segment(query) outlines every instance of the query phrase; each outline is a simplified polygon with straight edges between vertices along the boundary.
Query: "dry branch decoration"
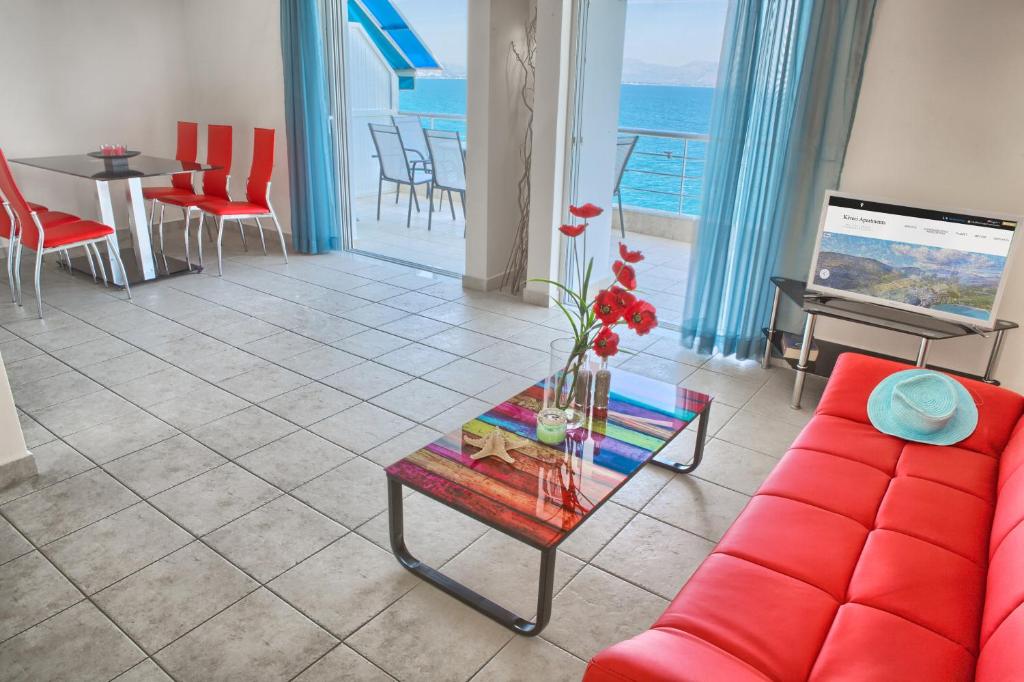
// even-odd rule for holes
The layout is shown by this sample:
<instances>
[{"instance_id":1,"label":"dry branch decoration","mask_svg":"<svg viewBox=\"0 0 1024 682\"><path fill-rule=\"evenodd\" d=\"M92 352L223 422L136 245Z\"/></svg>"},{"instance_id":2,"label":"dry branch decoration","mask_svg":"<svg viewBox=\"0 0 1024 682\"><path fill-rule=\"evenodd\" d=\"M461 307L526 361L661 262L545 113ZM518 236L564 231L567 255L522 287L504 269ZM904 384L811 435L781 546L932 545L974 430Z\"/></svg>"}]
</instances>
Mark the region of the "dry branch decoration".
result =
<instances>
[{"instance_id":1,"label":"dry branch decoration","mask_svg":"<svg viewBox=\"0 0 1024 682\"><path fill-rule=\"evenodd\" d=\"M510 51L522 74L522 84L520 88L520 99L527 112L527 123L520 152L523 163L523 171L518 183L518 196L519 218L516 228L512 248L501 283L501 289L507 289L513 294L518 295L523 289L526 283L528 256L528 239L530 198L531 194L530 181L532 154L535 82L536 38L537 16L535 11L526 28L524 43L521 48L514 42L510 42Z\"/></svg>"}]
</instances>

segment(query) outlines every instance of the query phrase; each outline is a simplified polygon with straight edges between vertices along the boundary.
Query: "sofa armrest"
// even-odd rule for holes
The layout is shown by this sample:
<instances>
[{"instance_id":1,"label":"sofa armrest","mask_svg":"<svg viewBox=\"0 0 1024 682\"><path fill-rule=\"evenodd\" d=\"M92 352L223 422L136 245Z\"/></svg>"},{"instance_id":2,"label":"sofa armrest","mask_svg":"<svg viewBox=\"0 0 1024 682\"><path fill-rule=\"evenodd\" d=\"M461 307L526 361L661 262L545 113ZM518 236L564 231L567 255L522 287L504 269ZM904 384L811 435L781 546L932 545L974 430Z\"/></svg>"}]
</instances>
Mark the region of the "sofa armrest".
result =
<instances>
[{"instance_id":1,"label":"sofa armrest","mask_svg":"<svg viewBox=\"0 0 1024 682\"><path fill-rule=\"evenodd\" d=\"M673 628L654 628L603 650L593 657L589 663L584 678L584 682L705 682L709 680L728 680L732 682L764 682L771 679L736 657L693 635Z\"/></svg>"}]
</instances>

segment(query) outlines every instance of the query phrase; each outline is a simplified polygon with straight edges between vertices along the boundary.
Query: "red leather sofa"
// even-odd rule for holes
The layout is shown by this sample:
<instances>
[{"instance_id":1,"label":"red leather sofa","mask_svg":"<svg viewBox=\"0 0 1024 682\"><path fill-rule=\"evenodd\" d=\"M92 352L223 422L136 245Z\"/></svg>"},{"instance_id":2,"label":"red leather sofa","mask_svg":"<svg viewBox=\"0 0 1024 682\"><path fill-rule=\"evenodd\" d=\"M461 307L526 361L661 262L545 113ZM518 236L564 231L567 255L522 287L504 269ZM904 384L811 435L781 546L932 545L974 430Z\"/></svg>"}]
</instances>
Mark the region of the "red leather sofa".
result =
<instances>
[{"instance_id":1,"label":"red leather sofa","mask_svg":"<svg viewBox=\"0 0 1024 682\"><path fill-rule=\"evenodd\" d=\"M972 436L954 446L940 447L907 442L876 431L865 412L868 395L881 379L907 365L848 353L840 358L813 418L717 546L650 630L599 652L588 664L585 682L860 680L977 680L985 682L1024 681L1024 397L1010 391L970 380L961 380L979 405L979 424Z\"/></svg>"}]
</instances>

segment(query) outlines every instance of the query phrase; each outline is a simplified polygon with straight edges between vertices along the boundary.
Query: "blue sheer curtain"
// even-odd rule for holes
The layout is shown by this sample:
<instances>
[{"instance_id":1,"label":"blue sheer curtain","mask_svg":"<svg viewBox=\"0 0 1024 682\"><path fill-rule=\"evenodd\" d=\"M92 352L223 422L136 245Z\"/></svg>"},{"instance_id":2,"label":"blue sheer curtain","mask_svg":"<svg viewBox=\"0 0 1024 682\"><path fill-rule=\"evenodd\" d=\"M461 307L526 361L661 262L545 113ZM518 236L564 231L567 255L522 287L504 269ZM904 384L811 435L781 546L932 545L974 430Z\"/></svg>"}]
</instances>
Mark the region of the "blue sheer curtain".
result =
<instances>
[{"instance_id":1,"label":"blue sheer curtain","mask_svg":"<svg viewBox=\"0 0 1024 682\"><path fill-rule=\"evenodd\" d=\"M705 170L703 208L692 257L682 325L683 344L704 353L716 350L742 359L756 356L763 347L761 328L766 321L773 292L768 278L775 273L805 278L824 190L837 186L856 105L875 0L734 0L730 5L710 129L711 138Z\"/></svg>"},{"instance_id":2,"label":"blue sheer curtain","mask_svg":"<svg viewBox=\"0 0 1024 682\"><path fill-rule=\"evenodd\" d=\"M340 248L340 215L338 206L336 168L331 137L328 97L327 69L321 18L317 0L281 0L281 40L284 72L285 100L291 204L291 225L293 245L299 252L315 254Z\"/></svg>"}]
</instances>

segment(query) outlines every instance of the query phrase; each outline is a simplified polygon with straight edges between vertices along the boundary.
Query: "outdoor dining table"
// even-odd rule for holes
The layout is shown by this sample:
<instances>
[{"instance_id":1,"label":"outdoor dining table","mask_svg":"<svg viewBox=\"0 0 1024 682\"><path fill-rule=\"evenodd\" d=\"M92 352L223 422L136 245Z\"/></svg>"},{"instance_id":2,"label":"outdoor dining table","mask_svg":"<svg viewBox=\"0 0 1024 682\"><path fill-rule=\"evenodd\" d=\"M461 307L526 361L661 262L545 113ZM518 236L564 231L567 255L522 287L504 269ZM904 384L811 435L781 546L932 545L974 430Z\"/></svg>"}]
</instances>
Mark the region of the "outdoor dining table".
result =
<instances>
[{"instance_id":1,"label":"outdoor dining table","mask_svg":"<svg viewBox=\"0 0 1024 682\"><path fill-rule=\"evenodd\" d=\"M94 181L99 209L99 221L116 229L115 219L110 190L110 182L125 181L130 210L129 215L134 247L120 249L129 283L134 284L193 270L183 259L166 258L166 270L158 269L153 251L141 182L142 178L168 176L179 173L192 173L219 169L219 166L192 162L187 162L141 154L125 159L96 158L83 153L66 155L13 159L14 163ZM88 260L83 257L71 259L73 268L89 274ZM110 270L113 282L118 285L124 285L121 274L111 257Z\"/></svg>"}]
</instances>

